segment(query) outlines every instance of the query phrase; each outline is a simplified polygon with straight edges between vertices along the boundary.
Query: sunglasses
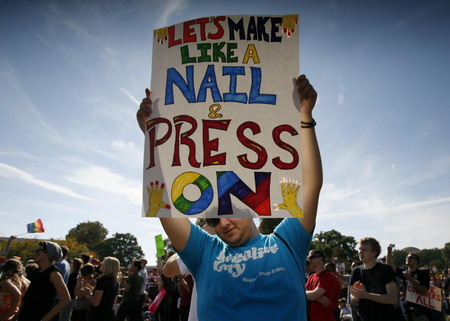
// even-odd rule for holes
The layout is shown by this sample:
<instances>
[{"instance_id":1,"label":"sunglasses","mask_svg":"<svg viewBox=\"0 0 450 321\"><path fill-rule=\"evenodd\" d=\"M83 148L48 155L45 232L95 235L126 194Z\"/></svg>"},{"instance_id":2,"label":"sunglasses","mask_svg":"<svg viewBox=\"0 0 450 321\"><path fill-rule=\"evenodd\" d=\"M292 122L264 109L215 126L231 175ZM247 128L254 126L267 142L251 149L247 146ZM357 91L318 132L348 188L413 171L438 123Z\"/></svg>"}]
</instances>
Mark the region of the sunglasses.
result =
<instances>
[{"instance_id":1,"label":"sunglasses","mask_svg":"<svg viewBox=\"0 0 450 321\"><path fill-rule=\"evenodd\" d=\"M406 259L412 259L417 260L417 258L413 256L407 256Z\"/></svg>"},{"instance_id":2,"label":"sunglasses","mask_svg":"<svg viewBox=\"0 0 450 321\"><path fill-rule=\"evenodd\" d=\"M213 228L217 227L219 225L220 219L218 218L209 218L205 219L207 225Z\"/></svg>"},{"instance_id":3,"label":"sunglasses","mask_svg":"<svg viewBox=\"0 0 450 321\"><path fill-rule=\"evenodd\" d=\"M42 252L47 253L47 251L43 249L37 249L33 252L37 253Z\"/></svg>"}]
</instances>

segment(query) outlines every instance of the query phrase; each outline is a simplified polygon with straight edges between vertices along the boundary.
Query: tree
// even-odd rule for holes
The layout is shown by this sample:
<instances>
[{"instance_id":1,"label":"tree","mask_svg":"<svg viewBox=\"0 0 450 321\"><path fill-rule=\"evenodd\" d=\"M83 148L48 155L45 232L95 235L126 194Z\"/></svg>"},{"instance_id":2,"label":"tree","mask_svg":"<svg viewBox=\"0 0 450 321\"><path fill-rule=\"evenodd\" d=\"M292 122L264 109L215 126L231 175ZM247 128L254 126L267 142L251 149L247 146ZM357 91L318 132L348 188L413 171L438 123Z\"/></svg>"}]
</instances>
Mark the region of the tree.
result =
<instances>
[{"instance_id":1,"label":"tree","mask_svg":"<svg viewBox=\"0 0 450 321\"><path fill-rule=\"evenodd\" d=\"M260 221L258 228L261 234L269 234L273 232L275 228L283 219L284 218L261 218Z\"/></svg>"},{"instance_id":2,"label":"tree","mask_svg":"<svg viewBox=\"0 0 450 321\"><path fill-rule=\"evenodd\" d=\"M17 239L12 243L8 258L17 257L19 257L21 261L25 264L28 260L32 259L32 256L34 251L38 246L39 242L43 241L44 240L19 238L20 239Z\"/></svg>"},{"instance_id":3,"label":"tree","mask_svg":"<svg viewBox=\"0 0 450 321\"><path fill-rule=\"evenodd\" d=\"M392 252L392 260L394 264L398 267L406 268L406 257L408 253L406 251L402 250L395 250L395 248Z\"/></svg>"},{"instance_id":4,"label":"tree","mask_svg":"<svg viewBox=\"0 0 450 321\"><path fill-rule=\"evenodd\" d=\"M430 269L435 265L439 270L441 270L445 267L445 263L442 257L442 251L437 248L432 248L434 249L425 249L421 250L418 254L421 260L420 264L422 267L426 267Z\"/></svg>"},{"instance_id":5,"label":"tree","mask_svg":"<svg viewBox=\"0 0 450 321\"><path fill-rule=\"evenodd\" d=\"M97 252L98 256L102 259L105 257L110 256L117 258L120 262L122 266L127 266L131 262L144 256L144 254L141 248L138 244L136 237L128 233L125 234L117 233L111 238L109 238L102 242L97 246Z\"/></svg>"},{"instance_id":6,"label":"tree","mask_svg":"<svg viewBox=\"0 0 450 321\"><path fill-rule=\"evenodd\" d=\"M24 264L29 260L32 259L33 252L38 246L39 242L46 241L41 239L29 239L21 238L13 241L11 248L8 258L15 257L19 257ZM61 246L66 245L69 249L69 253L66 260L70 262L73 258L80 257L82 253L88 252L87 245L78 243L76 240L70 238L67 240L57 240L51 239L49 240L56 243Z\"/></svg>"},{"instance_id":7,"label":"tree","mask_svg":"<svg viewBox=\"0 0 450 321\"><path fill-rule=\"evenodd\" d=\"M96 251L97 246L103 241L104 241L109 231L103 226L103 224L97 221L93 222L89 221L85 222L79 223L76 227L71 229L66 236L66 240L70 238L75 239L79 243L83 243L87 245L90 249Z\"/></svg>"},{"instance_id":8,"label":"tree","mask_svg":"<svg viewBox=\"0 0 450 321\"><path fill-rule=\"evenodd\" d=\"M446 266L449 267L450 265L450 242L448 242L448 244L447 242L442 250L441 248L442 256L442 257L444 261Z\"/></svg>"},{"instance_id":9,"label":"tree","mask_svg":"<svg viewBox=\"0 0 450 321\"><path fill-rule=\"evenodd\" d=\"M56 242L61 246L66 246L69 248L69 252L66 258L67 261L70 262L75 258L81 258L81 254L85 254L89 252L90 252L88 247L86 244L77 242L76 239L72 238L67 238L66 240L58 241L54 241Z\"/></svg>"},{"instance_id":10,"label":"tree","mask_svg":"<svg viewBox=\"0 0 450 321\"><path fill-rule=\"evenodd\" d=\"M346 263L346 267L348 268L351 266L351 262L357 260L357 252L356 248L357 242L353 236L347 236L343 235L339 232L333 229L329 231L319 233L315 235L311 243L311 249L321 250L329 260L336 258L339 263Z\"/></svg>"},{"instance_id":11,"label":"tree","mask_svg":"<svg viewBox=\"0 0 450 321\"><path fill-rule=\"evenodd\" d=\"M108 233L108 231L103 225L103 224L98 221L93 222L89 221L83 222L78 224L75 228L70 229L67 235L66 234L66 239L72 238L76 240L77 242L86 244L90 246L97 244L105 240Z\"/></svg>"}]
</instances>

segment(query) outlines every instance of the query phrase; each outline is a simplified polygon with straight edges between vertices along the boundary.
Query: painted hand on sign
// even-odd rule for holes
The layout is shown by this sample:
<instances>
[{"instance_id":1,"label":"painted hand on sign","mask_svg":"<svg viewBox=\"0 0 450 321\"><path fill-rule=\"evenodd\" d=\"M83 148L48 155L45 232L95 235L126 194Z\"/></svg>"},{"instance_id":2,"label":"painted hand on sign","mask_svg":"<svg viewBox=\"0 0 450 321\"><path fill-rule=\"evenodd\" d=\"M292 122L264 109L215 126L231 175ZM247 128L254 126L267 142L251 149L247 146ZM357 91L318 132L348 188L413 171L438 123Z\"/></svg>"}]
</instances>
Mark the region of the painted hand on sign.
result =
<instances>
[{"instance_id":1,"label":"painted hand on sign","mask_svg":"<svg viewBox=\"0 0 450 321\"><path fill-rule=\"evenodd\" d=\"M274 210L284 209L288 210L290 214L294 217L299 218L303 217L303 212L297 203L297 197L300 187L301 187L301 183L297 181L292 181L291 179L287 179L283 178L280 182L282 192L283 202L282 204L274 204L273 207Z\"/></svg>"},{"instance_id":2,"label":"painted hand on sign","mask_svg":"<svg viewBox=\"0 0 450 321\"><path fill-rule=\"evenodd\" d=\"M158 181L154 182L156 183L150 182L150 187L147 187L147 191L149 196L149 209L147 213L146 212L146 217L156 217L159 210L162 208L170 209L170 205L162 201L163 192L164 188L164 183L159 186L159 182Z\"/></svg>"}]
</instances>

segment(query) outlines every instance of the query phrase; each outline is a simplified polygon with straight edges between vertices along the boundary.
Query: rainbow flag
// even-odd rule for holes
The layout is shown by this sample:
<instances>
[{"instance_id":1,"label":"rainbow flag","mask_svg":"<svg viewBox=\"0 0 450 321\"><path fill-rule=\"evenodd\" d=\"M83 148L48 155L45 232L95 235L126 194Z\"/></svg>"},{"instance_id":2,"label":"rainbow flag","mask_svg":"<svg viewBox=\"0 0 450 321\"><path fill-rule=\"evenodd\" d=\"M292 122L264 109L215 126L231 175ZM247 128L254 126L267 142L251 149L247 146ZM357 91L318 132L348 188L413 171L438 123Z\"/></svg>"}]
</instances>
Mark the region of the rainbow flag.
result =
<instances>
[{"instance_id":1,"label":"rainbow flag","mask_svg":"<svg viewBox=\"0 0 450 321\"><path fill-rule=\"evenodd\" d=\"M27 233L42 233L45 231L41 219L38 219L36 222L27 224Z\"/></svg>"}]
</instances>

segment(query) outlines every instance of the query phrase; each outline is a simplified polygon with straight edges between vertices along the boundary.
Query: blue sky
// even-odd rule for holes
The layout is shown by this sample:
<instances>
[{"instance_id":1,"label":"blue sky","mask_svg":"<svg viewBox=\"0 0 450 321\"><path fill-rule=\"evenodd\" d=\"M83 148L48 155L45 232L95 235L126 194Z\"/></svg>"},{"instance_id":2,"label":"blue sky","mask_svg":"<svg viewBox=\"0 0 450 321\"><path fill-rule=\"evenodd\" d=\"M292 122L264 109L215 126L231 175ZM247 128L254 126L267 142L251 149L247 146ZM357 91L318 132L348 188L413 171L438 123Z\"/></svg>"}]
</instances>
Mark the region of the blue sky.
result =
<instances>
[{"instance_id":1,"label":"blue sky","mask_svg":"<svg viewBox=\"0 0 450 321\"><path fill-rule=\"evenodd\" d=\"M62 238L80 222L101 221L111 234L129 232L136 236L150 262L155 262L154 236L163 232L158 220L141 218L142 165L144 138L136 124L135 113L151 78L152 30L198 17L234 14L300 14L300 72L307 74L320 95L315 114L324 168L324 185L320 201L316 232L334 229L357 238L372 236L380 240L383 247L394 242L397 247L440 248L450 241L450 112L447 94L450 87L450 40L448 36L450 1L323 1L265 0L252 2L188 0L150 1L22 1L3 0L0 6L0 235L7 236L26 232L25 225L41 217L47 232L33 236L40 238Z\"/></svg>"}]
</instances>

